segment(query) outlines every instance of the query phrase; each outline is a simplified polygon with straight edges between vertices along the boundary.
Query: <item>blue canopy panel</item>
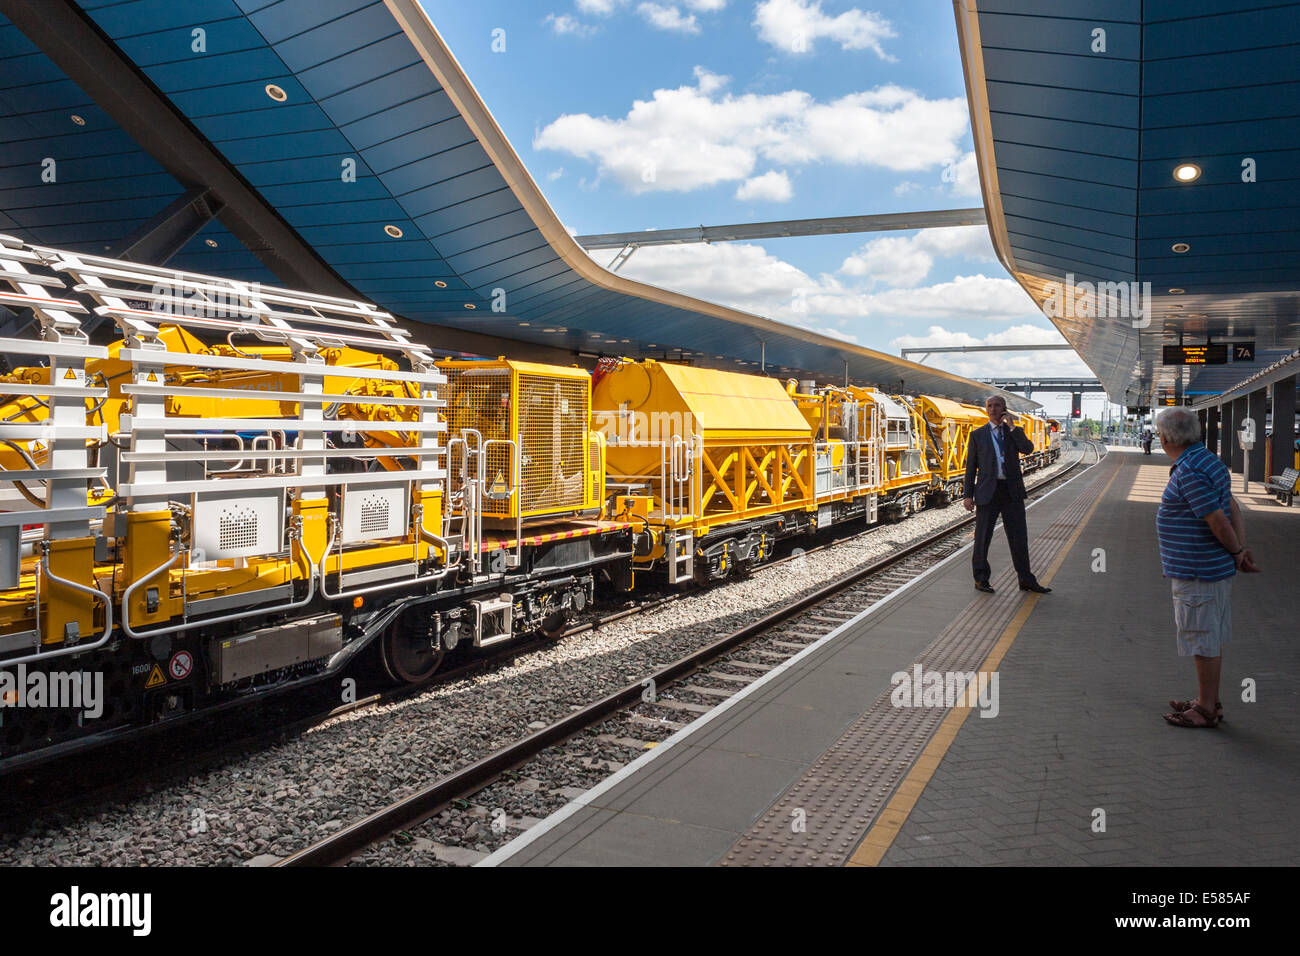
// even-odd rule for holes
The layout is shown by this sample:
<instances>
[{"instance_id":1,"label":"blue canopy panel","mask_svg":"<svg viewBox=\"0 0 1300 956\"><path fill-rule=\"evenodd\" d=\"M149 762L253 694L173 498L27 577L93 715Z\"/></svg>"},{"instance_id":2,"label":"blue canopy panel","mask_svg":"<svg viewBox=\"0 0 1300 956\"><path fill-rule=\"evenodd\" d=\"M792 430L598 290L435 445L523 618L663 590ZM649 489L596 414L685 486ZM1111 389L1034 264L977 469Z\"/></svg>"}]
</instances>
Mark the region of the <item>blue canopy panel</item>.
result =
<instances>
[{"instance_id":1,"label":"blue canopy panel","mask_svg":"<svg viewBox=\"0 0 1300 956\"><path fill-rule=\"evenodd\" d=\"M0 15L0 231L28 241L101 254L123 240L186 189L141 148L13 24ZM202 230L171 261L180 268L202 268L249 281L274 282L276 277L237 239L215 220Z\"/></svg>"},{"instance_id":2,"label":"blue canopy panel","mask_svg":"<svg viewBox=\"0 0 1300 956\"><path fill-rule=\"evenodd\" d=\"M1296 171L1300 166L1300 127L1293 108L1300 94L1300 6L1294 3L1247 10L1232 0L960 0L957 17L991 231L1003 263L1041 304L1050 283L1150 282L1154 308L1147 327L1121 318L1057 319L1057 325L1115 396L1147 404L1162 390L1183 392L1196 370L1161 366L1160 345L1215 337L1258 340L1258 362L1197 379L1236 382L1300 345L1295 318L1300 298L1300 214ZM1200 176L1187 184L1173 179L1174 167L1190 163L1200 167Z\"/></svg>"},{"instance_id":3,"label":"blue canopy panel","mask_svg":"<svg viewBox=\"0 0 1300 956\"><path fill-rule=\"evenodd\" d=\"M84 0L78 6L114 59L151 83L157 109L172 109L273 217L281 239L315 257L355 292L406 319L564 349L640 356L687 355L704 365L758 367L834 380L842 378L977 401L987 389L982 384L803 330L632 282L599 268L569 238L462 73L415 3L348 0ZM20 146L1 165L0 228L33 242L99 252L121 240L189 188L215 185L171 176L136 139L149 143L152 129L130 136L40 50L9 24L0 29L0 105L6 138ZM270 283L277 278L251 250L282 252L259 234L244 204L239 236L213 221L170 261L180 267ZM62 158L56 183L40 183L40 161L48 152ZM1009 396L1013 408L1038 404Z\"/></svg>"}]
</instances>

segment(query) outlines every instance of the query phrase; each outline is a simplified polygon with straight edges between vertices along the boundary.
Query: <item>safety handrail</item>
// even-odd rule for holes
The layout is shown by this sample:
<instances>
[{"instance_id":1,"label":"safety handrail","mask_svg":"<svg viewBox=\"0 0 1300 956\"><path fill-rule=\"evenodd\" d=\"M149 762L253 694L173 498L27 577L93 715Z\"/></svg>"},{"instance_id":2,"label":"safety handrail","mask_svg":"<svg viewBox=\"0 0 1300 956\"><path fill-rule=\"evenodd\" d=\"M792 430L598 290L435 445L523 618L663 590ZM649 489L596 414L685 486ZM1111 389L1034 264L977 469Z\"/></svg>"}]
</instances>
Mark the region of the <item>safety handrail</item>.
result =
<instances>
[{"instance_id":1,"label":"safety handrail","mask_svg":"<svg viewBox=\"0 0 1300 956\"><path fill-rule=\"evenodd\" d=\"M339 540L341 522L336 521L331 515L330 536L319 567L320 591L322 597L329 601L351 599L381 591L437 581L448 575L455 567L450 561L441 571L431 574L422 575L418 574L393 581L330 593L327 584L327 569L331 553ZM417 523L420 535L437 540L443 548L447 548L447 542L426 531ZM341 582L343 573L341 566L338 572ZM446 554L450 555L449 547Z\"/></svg>"},{"instance_id":2,"label":"safety handrail","mask_svg":"<svg viewBox=\"0 0 1300 956\"><path fill-rule=\"evenodd\" d=\"M5 658L0 661L0 666L7 667L39 660L43 661L56 657L89 652L104 646L111 640L114 622L113 603L110 595L103 591L59 576L48 568L48 554L43 553L38 567L41 573L54 583L86 594L104 602L105 610L105 624L102 636L97 640L87 644L81 643L49 651L32 653L14 658Z\"/></svg>"},{"instance_id":3,"label":"safety handrail","mask_svg":"<svg viewBox=\"0 0 1300 956\"><path fill-rule=\"evenodd\" d=\"M522 563L522 536L523 510L521 468L521 456L516 442L512 439L489 439L483 443L482 450L485 466L488 447L497 444L502 444L508 448L512 465L511 476L510 498L514 504L516 548L512 567L519 567Z\"/></svg>"},{"instance_id":4,"label":"safety handrail","mask_svg":"<svg viewBox=\"0 0 1300 956\"><path fill-rule=\"evenodd\" d=\"M250 609L244 609L237 613L192 621L184 621L180 624L138 632L130 626L130 598L139 587L162 572L170 569L185 552L176 550L171 558L134 582L123 592L121 628L132 639L144 639L155 635L175 633L198 627L245 619L250 615ZM304 577L308 584L307 593L302 599L278 605L254 609L251 613L264 614L281 613L298 609L307 605L315 597L316 566L308 549L302 545L300 530L290 529L289 534L291 552L295 545L306 559L309 573Z\"/></svg>"}]
</instances>

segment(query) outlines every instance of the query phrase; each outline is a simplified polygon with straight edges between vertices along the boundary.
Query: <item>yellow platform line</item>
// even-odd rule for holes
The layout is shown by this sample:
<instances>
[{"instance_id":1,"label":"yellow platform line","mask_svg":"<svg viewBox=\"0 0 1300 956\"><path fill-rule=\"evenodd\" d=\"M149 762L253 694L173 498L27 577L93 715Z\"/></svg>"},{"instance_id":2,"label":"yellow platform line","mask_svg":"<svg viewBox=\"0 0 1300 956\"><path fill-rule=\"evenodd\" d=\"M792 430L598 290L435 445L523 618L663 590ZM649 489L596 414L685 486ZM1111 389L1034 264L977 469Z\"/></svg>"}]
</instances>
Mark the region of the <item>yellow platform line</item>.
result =
<instances>
[{"instance_id":1,"label":"yellow platform line","mask_svg":"<svg viewBox=\"0 0 1300 956\"><path fill-rule=\"evenodd\" d=\"M952 708L849 860L847 866L876 866L892 845L914 806L972 710L969 706ZM1024 602L1002 633L980 668L981 673L995 671L1039 601L1041 595L1031 594ZM1045 583L1050 584L1122 469L1116 468L1044 575Z\"/></svg>"}]
</instances>

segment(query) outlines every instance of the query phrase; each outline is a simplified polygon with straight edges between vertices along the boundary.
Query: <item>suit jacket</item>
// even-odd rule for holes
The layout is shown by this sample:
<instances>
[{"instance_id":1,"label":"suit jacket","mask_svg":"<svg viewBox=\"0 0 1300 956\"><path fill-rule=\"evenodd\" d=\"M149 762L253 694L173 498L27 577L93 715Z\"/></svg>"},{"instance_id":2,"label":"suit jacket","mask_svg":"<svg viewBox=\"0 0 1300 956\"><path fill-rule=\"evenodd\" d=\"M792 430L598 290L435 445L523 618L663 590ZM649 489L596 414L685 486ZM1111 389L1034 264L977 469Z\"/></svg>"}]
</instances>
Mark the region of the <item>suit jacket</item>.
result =
<instances>
[{"instance_id":1,"label":"suit jacket","mask_svg":"<svg viewBox=\"0 0 1300 956\"><path fill-rule=\"evenodd\" d=\"M991 425L986 424L973 430L969 439L963 488L965 497L974 499L977 505L988 505L992 500L996 489L998 466ZM1019 459L1019 454L1030 454L1034 451L1032 442L1025 434L1022 427L1016 425L1003 441L1004 463L1003 469L1009 495L1014 499L1024 499L1026 495Z\"/></svg>"}]
</instances>

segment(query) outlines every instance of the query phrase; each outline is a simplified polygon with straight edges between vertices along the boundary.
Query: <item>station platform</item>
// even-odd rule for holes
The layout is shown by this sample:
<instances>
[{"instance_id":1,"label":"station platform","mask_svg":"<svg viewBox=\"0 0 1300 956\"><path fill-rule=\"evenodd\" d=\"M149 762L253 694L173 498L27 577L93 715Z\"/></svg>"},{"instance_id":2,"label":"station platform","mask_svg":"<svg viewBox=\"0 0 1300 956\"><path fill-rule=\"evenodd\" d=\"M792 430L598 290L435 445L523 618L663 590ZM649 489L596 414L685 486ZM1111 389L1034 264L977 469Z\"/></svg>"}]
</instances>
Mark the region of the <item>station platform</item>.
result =
<instances>
[{"instance_id":1,"label":"station platform","mask_svg":"<svg viewBox=\"0 0 1300 956\"><path fill-rule=\"evenodd\" d=\"M1300 858L1300 829L1293 817L1300 786L1300 641L1300 589L1296 588L1300 508L1284 508L1263 494L1242 496L1248 541L1264 573L1238 576L1233 587L1233 642L1225 648L1222 693L1226 721L1216 730L1172 728L1162 718L1169 698L1195 696L1193 660L1176 656L1169 585L1161 574L1153 517L1168 474L1168 458L1115 447L1098 463L1028 508L1032 564L1050 595L1019 592L1001 531L992 546L994 596L973 591L969 545L774 670L487 858L484 865L1180 865L1193 866L1291 864ZM903 706L901 673L924 689L927 674L996 673L974 708L920 696L920 706Z\"/></svg>"}]
</instances>

